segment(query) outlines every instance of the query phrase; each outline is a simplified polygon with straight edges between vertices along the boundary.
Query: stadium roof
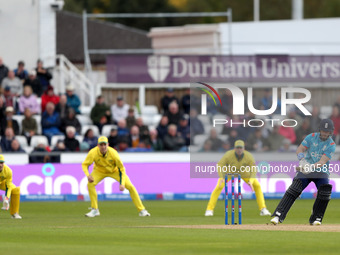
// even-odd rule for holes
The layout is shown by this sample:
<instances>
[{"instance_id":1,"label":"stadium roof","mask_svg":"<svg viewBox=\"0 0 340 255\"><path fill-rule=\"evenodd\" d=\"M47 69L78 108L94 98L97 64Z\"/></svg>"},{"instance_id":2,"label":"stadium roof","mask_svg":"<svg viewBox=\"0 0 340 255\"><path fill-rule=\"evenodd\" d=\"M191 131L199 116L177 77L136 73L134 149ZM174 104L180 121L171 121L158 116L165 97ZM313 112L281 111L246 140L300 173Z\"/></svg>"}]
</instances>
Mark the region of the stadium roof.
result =
<instances>
[{"instance_id":1,"label":"stadium roof","mask_svg":"<svg viewBox=\"0 0 340 255\"><path fill-rule=\"evenodd\" d=\"M89 49L126 49L151 48L151 39L147 37L147 31L140 30L116 23L97 20L88 19L88 41ZM83 63L84 61L83 34L82 15L64 11L57 12L57 54L64 54L71 62L78 63ZM101 64L105 63L106 59L105 55L90 55L92 64Z\"/></svg>"}]
</instances>

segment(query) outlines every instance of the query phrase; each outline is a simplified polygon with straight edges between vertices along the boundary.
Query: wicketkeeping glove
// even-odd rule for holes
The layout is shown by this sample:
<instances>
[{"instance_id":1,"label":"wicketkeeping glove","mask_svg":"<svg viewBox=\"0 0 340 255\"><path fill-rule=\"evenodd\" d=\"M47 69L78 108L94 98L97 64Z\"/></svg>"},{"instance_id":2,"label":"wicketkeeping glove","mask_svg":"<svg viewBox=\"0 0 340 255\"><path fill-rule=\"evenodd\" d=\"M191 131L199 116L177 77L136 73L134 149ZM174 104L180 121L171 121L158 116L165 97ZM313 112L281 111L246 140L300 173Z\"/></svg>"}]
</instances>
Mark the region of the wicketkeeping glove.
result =
<instances>
[{"instance_id":1,"label":"wicketkeeping glove","mask_svg":"<svg viewBox=\"0 0 340 255\"><path fill-rule=\"evenodd\" d=\"M304 153L300 152L302 153L298 153L297 156L297 157L299 161L305 157Z\"/></svg>"},{"instance_id":2,"label":"wicketkeeping glove","mask_svg":"<svg viewBox=\"0 0 340 255\"><path fill-rule=\"evenodd\" d=\"M3 207L0 209L4 210L8 210L9 208L9 200L6 196L3 202Z\"/></svg>"}]
</instances>

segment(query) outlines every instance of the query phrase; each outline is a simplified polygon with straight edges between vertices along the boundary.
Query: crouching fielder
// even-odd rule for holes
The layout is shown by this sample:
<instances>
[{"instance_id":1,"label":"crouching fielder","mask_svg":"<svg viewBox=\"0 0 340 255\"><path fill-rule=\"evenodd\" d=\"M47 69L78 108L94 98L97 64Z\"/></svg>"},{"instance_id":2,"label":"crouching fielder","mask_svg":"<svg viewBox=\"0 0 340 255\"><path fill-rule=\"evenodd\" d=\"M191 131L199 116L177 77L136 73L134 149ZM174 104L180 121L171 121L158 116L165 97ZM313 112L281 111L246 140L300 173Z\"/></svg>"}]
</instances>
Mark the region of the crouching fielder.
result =
<instances>
[{"instance_id":1,"label":"crouching fielder","mask_svg":"<svg viewBox=\"0 0 340 255\"><path fill-rule=\"evenodd\" d=\"M97 195L96 191L95 186L106 177L110 177L114 179L121 184L119 187L120 191L124 191L125 187L129 192L131 197L134 204L137 208L139 212L139 216L150 216L150 215L143 205L140 199L139 195L137 191L126 174L124 166L116 150L108 146L108 139L103 136L98 138L98 146L90 150L85 160L82 164L82 168L88 180L88 189L91 202L91 211L84 216L91 217L99 216L100 214L98 207ZM89 174L88 167L94 163L93 171Z\"/></svg>"},{"instance_id":2,"label":"crouching fielder","mask_svg":"<svg viewBox=\"0 0 340 255\"><path fill-rule=\"evenodd\" d=\"M271 214L266 208L264 197L262 191L260 184L256 178L256 171L252 171L252 167L256 166L255 161L251 153L244 150L244 142L241 140L237 140L235 143L235 149L227 151L222 158L218 163L218 166L221 168L225 166L233 167L237 170L236 174L239 173L241 174L241 178L248 184L255 193L257 202L260 212L260 216L270 216ZM221 192L224 187L224 178L219 178L216 186L211 195L205 214L205 216L213 216L213 211L216 205L219 196ZM240 171L242 166L246 168L242 171ZM249 171L245 170L248 166ZM231 178L229 175L228 182ZM223 173L219 174L223 176Z\"/></svg>"},{"instance_id":3,"label":"crouching fielder","mask_svg":"<svg viewBox=\"0 0 340 255\"><path fill-rule=\"evenodd\" d=\"M13 219L21 219L23 218L19 215L20 195L20 187L16 187L12 182L12 171L8 166L4 164L5 160L3 155L0 155L0 189L5 191L5 198L4 198L2 210L6 210L10 209L10 213Z\"/></svg>"},{"instance_id":4,"label":"crouching fielder","mask_svg":"<svg viewBox=\"0 0 340 255\"><path fill-rule=\"evenodd\" d=\"M299 167L297 167L298 172L293 180L293 181L281 200L272 216L271 223L275 225L283 222L288 212L295 201L310 182L314 182L318 190L316 199L313 206L312 213L309 219L309 223L312 225L321 225L322 220L331 196L332 187L329 183L329 161L334 154L335 150L335 144L331 137L334 130L334 126L332 120L328 119L323 119L320 123L319 132L310 134L306 137L298 148L296 153L299 160L300 160Z\"/></svg>"}]
</instances>

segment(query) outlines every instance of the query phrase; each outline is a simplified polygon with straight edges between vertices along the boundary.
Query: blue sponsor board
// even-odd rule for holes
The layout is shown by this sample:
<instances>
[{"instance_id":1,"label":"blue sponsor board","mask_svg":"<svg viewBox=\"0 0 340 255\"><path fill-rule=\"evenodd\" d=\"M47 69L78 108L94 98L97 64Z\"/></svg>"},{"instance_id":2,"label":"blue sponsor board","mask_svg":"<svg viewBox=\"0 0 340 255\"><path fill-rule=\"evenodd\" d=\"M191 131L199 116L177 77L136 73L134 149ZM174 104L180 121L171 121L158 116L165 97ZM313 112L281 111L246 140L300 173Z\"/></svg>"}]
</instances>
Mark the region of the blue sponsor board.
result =
<instances>
[{"instance_id":1,"label":"blue sponsor board","mask_svg":"<svg viewBox=\"0 0 340 255\"><path fill-rule=\"evenodd\" d=\"M155 194L140 194L140 198L143 200L166 200L170 201L177 200L209 200L211 195L210 193L167 193L159 194L153 193ZM21 202L34 201L90 201L89 195L73 195L21 195ZM98 194L98 201L130 201L131 199L129 194ZM284 193L264 193L265 199L280 199L283 197ZM299 199L315 199L317 193L302 193ZM242 193L242 199L247 200L256 199L255 193ZM340 199L340 192L333 192L331 196L333 200L334 199ZM225 195L221 194L218 199L223 200ZM237 196L234 197L237 199Z\"/></svg>"},{"instance_id":2,"label":"blue sponsor board","mask_svg":"<svg viewBox=\"0 0 340 255\"><path fill-rule=\"evenodd\" d=\"M21 194L20 199L22 202L27 201L65 201L65 195L22 195Z\"/></svg>"}]
</instances>

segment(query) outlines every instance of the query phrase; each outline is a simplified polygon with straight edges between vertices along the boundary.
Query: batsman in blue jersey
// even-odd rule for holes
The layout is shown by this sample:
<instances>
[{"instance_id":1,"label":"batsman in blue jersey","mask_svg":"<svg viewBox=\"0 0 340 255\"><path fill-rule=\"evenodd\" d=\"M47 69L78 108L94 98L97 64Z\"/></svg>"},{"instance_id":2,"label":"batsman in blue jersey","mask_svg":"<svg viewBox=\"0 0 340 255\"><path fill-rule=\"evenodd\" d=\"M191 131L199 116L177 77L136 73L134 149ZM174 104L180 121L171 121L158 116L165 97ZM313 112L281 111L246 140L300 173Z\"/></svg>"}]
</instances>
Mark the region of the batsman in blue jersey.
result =
<instances>
[{"instance_id":1,"label":"batsman in blue jersey","mask_svg":"<svg viewBox=\"0 0 340 255\"><path fill-rule=\"evenodd\" d=\"M292 183L284 195L272 216L271 223L275 225L283 222L289 210L295 201L301 194L303 190L307 187L310 182L314 182L318 190L309 221L310 225L321 225L324 214L331 196L332 187L329 183L329 161L334 156L335 148L335 144L332 138L334 127L332 120L328 119L323 119L320 123L319 132L310 134L306 137L296 151L299 162L299 166L295 169L299 171L294 178Z\"/></svg>"}]
</instances>

